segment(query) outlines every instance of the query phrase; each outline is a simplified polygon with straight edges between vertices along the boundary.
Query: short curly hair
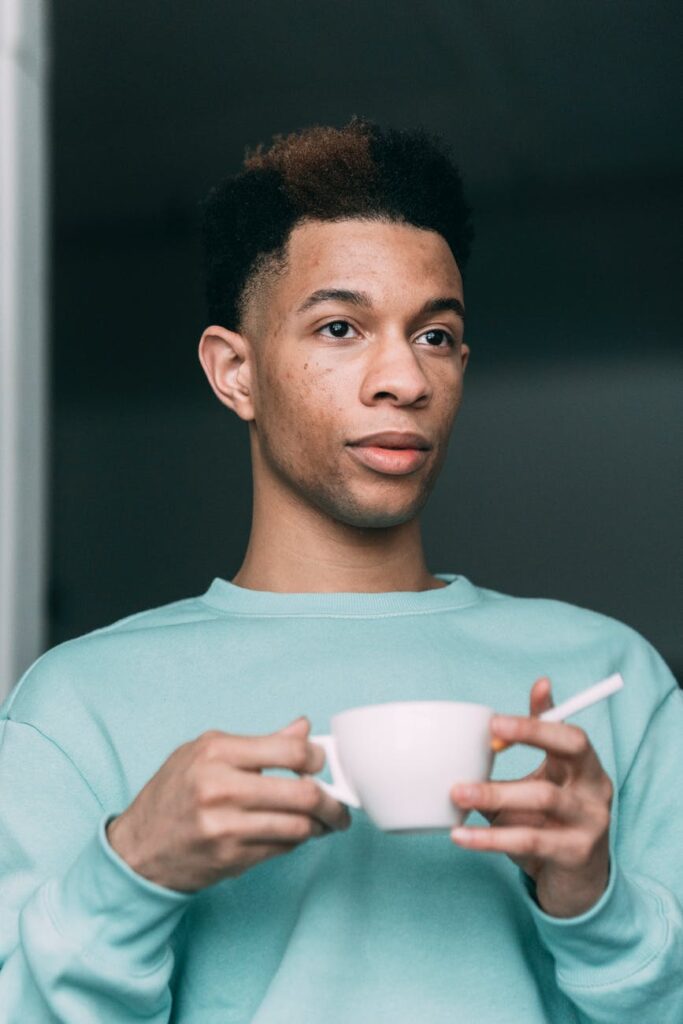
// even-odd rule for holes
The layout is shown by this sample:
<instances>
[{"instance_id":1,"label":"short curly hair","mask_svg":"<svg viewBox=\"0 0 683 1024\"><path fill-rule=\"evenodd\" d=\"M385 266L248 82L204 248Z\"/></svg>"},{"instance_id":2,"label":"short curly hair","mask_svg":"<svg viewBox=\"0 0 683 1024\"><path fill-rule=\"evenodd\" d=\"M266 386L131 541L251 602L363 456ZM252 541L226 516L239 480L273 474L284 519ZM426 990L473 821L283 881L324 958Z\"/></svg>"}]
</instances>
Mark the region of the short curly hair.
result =
<instances>
[{"instance_id":1,"label":"short curly hair","mask_svg":"<svg viewBox=\"0 0 683 1024\"><path fill-rule=\"evenodd\" d=\"M210 322L242 333L249 303L267 274L283 272L287 265L287 243L292 229L299 223L315 220L331 221L352 218L404 223L438 232L447 242L462 275L469 255L473 236L470 208L465 200L461 177L443 140L419 128L411 130L385 129L365 118L355 115L343 128L315 125L287 135L276 134L267 152L260 143L251 153L247 146L241 172L226 179L212 189L200 205L207 307Z\"/></svg>"}]
</instances>

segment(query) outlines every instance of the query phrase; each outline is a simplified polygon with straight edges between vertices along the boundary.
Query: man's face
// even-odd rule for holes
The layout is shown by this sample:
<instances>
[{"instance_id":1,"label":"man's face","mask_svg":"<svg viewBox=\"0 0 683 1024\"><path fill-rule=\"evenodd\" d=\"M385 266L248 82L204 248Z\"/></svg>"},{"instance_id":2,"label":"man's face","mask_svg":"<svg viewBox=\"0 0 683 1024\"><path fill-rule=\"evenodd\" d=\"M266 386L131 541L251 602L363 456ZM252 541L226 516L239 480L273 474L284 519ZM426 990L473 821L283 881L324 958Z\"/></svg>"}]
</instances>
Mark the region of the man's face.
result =
<instances>
[{"instance_id":1,"label":"man's face","mask_svg":"<svg viewBox=\"0 0 683 1024\"><path fill-rule=\"evenodd\" d=\"M429 300L447 298L463 304L462 279L448 244L438 233L402 224L347 219L335 222L315 221L297 225L288 239L289 269L268 286L256 315L263 325L261 339L253 347L252 386L254 414L251 435L255 477L263 487L275 481L296 499L345 524L363 528L390 527L413 519L426 502L445 460L450 432L462 398L463 376L470 349L463 343L463 320L454 309L419 312ZM422 434L431 448L417 456L386 456L364 453L349 444L381 430ZM368 302L361 305L348 299L329 298L303 306L315 292L332 289L363 293Z\"/></svg>"}]
</instances>

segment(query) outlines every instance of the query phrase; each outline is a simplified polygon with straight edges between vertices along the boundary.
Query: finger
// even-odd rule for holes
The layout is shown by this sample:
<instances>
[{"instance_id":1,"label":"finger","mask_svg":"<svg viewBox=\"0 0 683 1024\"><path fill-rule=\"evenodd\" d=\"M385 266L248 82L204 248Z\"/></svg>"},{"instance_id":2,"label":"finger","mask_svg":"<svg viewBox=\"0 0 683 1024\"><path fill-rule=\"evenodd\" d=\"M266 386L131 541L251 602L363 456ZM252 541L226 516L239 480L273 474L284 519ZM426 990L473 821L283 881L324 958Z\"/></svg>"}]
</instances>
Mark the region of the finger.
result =
<instances>
[{"instance_id":1,"label":"finger","mask_svg":"<svg viewBox=\"0 0 683 1024\"><path fill-rule=\"evenodd\" d=\"M515 856L531 856L546 860L571 863L573 846L566 829L541 829L523 826L517 827L498 827L478 828L463 826L450 831L452 840L462 846L483 851L500 852ZM581 837L576 837L577 854Z\"/></svg>"},{"instance_id":2,"label":"finger","mask_svg":"<svg viewBox=\"0 0 683 1024\"><path fill-rule=\"evenodd\" d=\"M237 802L246 810L272 810L311 815L330 828L336 830L347 828L351 822L348 808L327 793L311 779L293 779L272 777L242 772L234 772L229 784L229 798Z\"/></svg>"},{"instance_id":3,"label":"finger","mask_svg":"<svg viewBox=\"0 0 683 1024\"><path fill-rule=\"evenodd\" d=\"M494 734L507 742L522 743L545 750L550 753L560 756L579 760L586 757L593 748L585 732L577 726L559 722L547 722L534 717L507 716L497 715L491 720L491 729Z\"/></svg>"},{"instance_id":4,"label":"finger","mask_svg":"<svg viewBox=\"0 0 683 1024\"><path fill-rule=\"evenodd\" d=\"M254 811L246 811L240 826L241 840L245 845L260 844L266 842L289 842L299 843L311 838L326 834L326 827L313 817L303 814Z\"/></svg>"},{"instance_id":5,"label":"finger","mask_svg":"<svg viewBox=\"0 0 683 1024\"><path fill-rule=\"evenodd\" d=\"M237 735L225 733L214 733L206 742L205 751L209 757L224 761L234 767L246 770L261 770L265 768L283 768L302 773L314 774L324 768L325 756L322 747L309 741L304 734L296 735L279 732L268 735Z\"/></svg>"},{"instance_id":6,"label":"finger","mask_svg":"<svg viewBox=\"0 0 683 1024\"><path fill-rule=\"evenodd\" d=\"M549 781L537 781L489 782L476 784L454 785L451 790L451 797L454 803L463 808L471 808L494 814L504 810L540 812L558 821L573 823L582 820L585 815L584 802L569 787L560 787Z\"/></svg>"},{"instance_id":7,"label":"finger","mask_svg":"<svg viewBox=\"0 0 683 1024\"><path fill-rule=\"evenodd\" d=\"M543 676L536 680L530 692L529 709L531 717L538 717L543 711L548 709L553 706L553 702L551 692L551 685L549 677ZM510 744L506 742L500 737L496 737L491 740L491 748L494 752L499 753L506 749Z\"/></svg>"},{"instance_id":8,"label":"finger","mask_svg":"<svg viewBox=\"0 0 683 1024\"><path fill-rule=\"evenodd\" d=\"M310 728L310 723L306 716L301 716L273 734L307 734Z\"/></svg>"}]
</instances>

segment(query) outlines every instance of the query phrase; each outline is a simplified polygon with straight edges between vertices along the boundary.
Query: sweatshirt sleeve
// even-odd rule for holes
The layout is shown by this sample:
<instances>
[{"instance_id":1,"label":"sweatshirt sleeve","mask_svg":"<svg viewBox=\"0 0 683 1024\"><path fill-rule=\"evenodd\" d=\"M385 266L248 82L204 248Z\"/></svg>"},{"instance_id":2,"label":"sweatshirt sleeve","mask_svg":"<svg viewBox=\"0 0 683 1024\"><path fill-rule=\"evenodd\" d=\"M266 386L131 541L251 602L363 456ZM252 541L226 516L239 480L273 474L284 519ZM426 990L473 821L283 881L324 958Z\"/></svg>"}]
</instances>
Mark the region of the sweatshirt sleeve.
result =
<instances>
[{"instance_id":1,"label":"sweatshirt sleeve","mask_svg":"<svg viewBox=\"0 0 683 1024\"><path fill-rule=\"evenodd\" d=\"M166 1024L171 1014L170 977L174 960L169 940L193 894L163 888L133 871L108 843L104 827L114 815L104 809L81 773L61 748L32 725L5 719L0 721L0 1024L67 1022L73 1024L105 1020L114 1024Z\"/></svg>"},{"instance_id":2,"label":"sweatshirt sleeve","mask_svg":"<svg viewBox=\"0 0 683 1024\"><path fill-rule=\"evenodd\" d=\"M581 1013L585 1024L612 1024L616 1021L655 1021L659 1024L681 1024L683 1018L683 817L680 794L683 777L683 694L661 656L641 637L640 669L649 673L649 687L642 675L623 676L628 683L656 696L634 758L618 790L618 811L610 839L610 875L607 888L598 902L583 915L561 920L545 913L535 899L535 884L521 871L525 899L542 941L555 958L556 982Z\"/></svg>"}]
</instances>

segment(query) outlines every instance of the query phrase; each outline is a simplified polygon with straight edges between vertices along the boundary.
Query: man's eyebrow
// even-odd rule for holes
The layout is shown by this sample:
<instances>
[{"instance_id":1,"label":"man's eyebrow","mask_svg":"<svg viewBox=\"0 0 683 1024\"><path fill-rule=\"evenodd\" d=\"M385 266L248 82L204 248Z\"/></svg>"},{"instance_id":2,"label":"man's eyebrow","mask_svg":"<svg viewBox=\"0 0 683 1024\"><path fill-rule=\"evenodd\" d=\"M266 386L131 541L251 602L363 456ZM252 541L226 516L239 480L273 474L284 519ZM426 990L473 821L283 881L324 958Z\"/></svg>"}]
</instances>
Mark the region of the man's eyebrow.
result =
<instances>
[{"instance_id":1,"label":"man's eyebrow","mask_svg":"<svg viewBox=\"0 0 683 1024\"><path fill-rule=\"evenodd\" d=\"M418 312L417 317L427 316L427 314L450 310L454 312L464 320L465 316L465 310L461 301L456 296L445 296L428 300L421 308Z\"/></svg>"},{"instance_id":2,"label":"man's eyebrow","mask_svg":"<svg viewBox=\"0 0 683 1024\"><path fill-rule=\"evenodd\" d=\"M350 303L367 308L371 308L372 304L370 298L367 293L343 289L319 289L308 296L301 306L298 307L296 313L303 313L315 305L326 301L333 300Z\"/></svg>"},{"instance_id":3,"label":"man's eyebrow","mask_svg":"<svg viewBox=\"0 0 683 1024\"><path fill-rule=\"evenodd\" d=\"M314 306L323 302L331 300L345 302L368 309L372 309L372 302L369 295L364 292L345 289L320 289L310 294L295 312L300 313L305 312ZM444 296L427 300L417 312L416 319L431 313L450 310L454 312L464 320L465 312L462 302L456 296Z\"/></svg>"}]
</instances>

